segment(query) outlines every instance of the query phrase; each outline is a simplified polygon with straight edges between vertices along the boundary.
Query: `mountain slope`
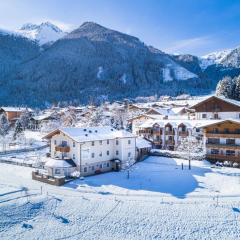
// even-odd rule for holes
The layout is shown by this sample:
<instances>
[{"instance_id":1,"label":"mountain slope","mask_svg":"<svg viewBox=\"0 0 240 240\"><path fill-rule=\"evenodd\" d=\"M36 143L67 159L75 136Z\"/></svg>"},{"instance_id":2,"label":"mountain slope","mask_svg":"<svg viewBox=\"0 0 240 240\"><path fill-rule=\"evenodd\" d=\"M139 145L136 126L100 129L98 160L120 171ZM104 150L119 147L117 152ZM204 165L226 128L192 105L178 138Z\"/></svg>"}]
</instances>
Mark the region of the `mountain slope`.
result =
<instances>
[{"instance_id":1,"label":"mountain slope","mask_svg":"<svg viewBox=\"0 0 240 240\"><path fill-rule=\"evenodd\" d=\"M156 49L147 46L135 37L111 30L94 23L88 22L54 43L36 58L21 67L15 77L11 82L16 83L21 79L25 79L21 86L21 93L23 93L26 103L32 103L37 104L46 101L50 102L77 99L87 102L91 96L101 96L118 97L135 96L143 94L150 94L159 90L164 82L186 80L197 78L197 75L189 71L180 65L168 55Z\"/></svg>"},{"instance_id":2,"label":"mountain slope","mask_svg":"<svg viewBox=\"0 0 240 240\"><path fill-rule=\"evenodd\" d=\"M176 95L184 93L197 94L202 94L211 92L221 78L227 75L234 77L239 74L238 60L239 52L233 50L225 57L220 60L216 57L218 63L210 64L206 68L202 67L202 59L189 54L175 56L167 54L153 47L147 46L136 37L106 28L96 23L86 22L73 31L48 44L40 45L42 42L30 40L20 34L12 34L4 31L0 36L0 56L1 67L0 72L0 79L1 87L0 100L2 104L26 104L34 106L42 106L47 103L62 101L77 101L83 103L93 100L129 98L138 96L163 95ZM40 29L44 29L43 25L36 25L28 24L23 27L22 31L33 31L33 38L37 39L35 34ZM62 33L57 28L53 31Z\"/></svg>"}]
</instances>

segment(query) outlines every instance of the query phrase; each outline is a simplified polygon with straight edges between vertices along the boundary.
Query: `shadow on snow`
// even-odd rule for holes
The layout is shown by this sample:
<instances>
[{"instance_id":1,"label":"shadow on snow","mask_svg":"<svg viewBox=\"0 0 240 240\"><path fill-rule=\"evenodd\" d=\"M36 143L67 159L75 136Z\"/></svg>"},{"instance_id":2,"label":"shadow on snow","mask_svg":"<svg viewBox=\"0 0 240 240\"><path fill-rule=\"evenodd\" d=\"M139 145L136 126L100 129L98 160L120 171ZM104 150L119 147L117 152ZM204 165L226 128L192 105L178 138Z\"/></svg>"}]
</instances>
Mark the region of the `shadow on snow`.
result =
<instances>
[{"instance_id":1,"label":"shadow on snow","mask_svg":"<svg viewBox=\"0 0 240 240\"><path fill-rule=\"evenodd\" d=\"M130 173L130 177L131 178L127 179L127 172L112 172L94 176L86 177L84 181L82 180L76 180L68 183L64 186L75 189L84 184L85 184L91 187L98 187L105 186L118 187L123 188L127 190L132 190L139 191L139 190L163 193L170 194L178 198L185 198L187 194L193 192L195 189L200 188L199 183L194 176L203 176L207 173L211 172L211 169L202 167L192 166L192 170L188 170L188 161L184 161L184 170L181 169L181 163L177 164L177 161L171 158L154 157L150 157L143 162L141 162L136 164ZM99 191L99 193L103 194L103 191ZM106 192L106 194L111 194L110 192Z\"/></svg>"}]
</instances>

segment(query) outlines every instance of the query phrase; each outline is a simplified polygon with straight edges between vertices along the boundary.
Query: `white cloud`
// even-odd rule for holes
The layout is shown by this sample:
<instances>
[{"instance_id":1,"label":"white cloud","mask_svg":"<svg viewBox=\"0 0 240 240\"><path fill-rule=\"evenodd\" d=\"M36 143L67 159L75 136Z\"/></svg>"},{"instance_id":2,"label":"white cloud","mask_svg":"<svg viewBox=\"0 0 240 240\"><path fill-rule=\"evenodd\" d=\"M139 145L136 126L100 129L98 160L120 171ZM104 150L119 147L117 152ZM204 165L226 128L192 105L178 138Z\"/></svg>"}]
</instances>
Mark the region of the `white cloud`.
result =
<instances>
[{"instance_id":1,"label":"white cloud","mask_svg":"<svg viewBox=\"0 0 240 240\"><path fill-rule=\"evenodd\" d=\"M201 36L203 37L198 37L186 39L180 40L175 42L169 47L165 49L166 52L171 53L181 53L192 52L198 48L203 48L201 47L208 46L211 42L212 44L212 38L211 40L210 36Z\"/></svg>"}]
</instances>

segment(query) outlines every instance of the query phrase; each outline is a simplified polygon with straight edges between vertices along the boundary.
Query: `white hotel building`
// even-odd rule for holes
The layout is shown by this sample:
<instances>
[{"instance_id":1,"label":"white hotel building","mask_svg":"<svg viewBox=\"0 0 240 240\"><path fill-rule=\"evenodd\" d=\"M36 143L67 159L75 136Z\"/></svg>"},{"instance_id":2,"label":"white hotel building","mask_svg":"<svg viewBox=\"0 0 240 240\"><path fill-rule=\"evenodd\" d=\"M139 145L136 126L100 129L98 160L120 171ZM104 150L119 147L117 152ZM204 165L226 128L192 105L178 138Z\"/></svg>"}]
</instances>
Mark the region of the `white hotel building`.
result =
<instances>
[{"instance_id":1,"label":"white hotel building","mask_svg":"<svg viewBox=\"0 0 240 240\"><path fill-rule=\"evenodd\" d=\"M81 172L81 176L85 176L113 170L117 171L124 167L126 164L133 163L136 158L136 136L129 132L122 130L116 130L110 127L90 127L88 128L63 128L55 130L46 135L44 138L50 140L50 146L51 158L46 162L45 167L47 170L49 176L69 176L73 172L77 170Z\"/></svg>"}]
</instances>

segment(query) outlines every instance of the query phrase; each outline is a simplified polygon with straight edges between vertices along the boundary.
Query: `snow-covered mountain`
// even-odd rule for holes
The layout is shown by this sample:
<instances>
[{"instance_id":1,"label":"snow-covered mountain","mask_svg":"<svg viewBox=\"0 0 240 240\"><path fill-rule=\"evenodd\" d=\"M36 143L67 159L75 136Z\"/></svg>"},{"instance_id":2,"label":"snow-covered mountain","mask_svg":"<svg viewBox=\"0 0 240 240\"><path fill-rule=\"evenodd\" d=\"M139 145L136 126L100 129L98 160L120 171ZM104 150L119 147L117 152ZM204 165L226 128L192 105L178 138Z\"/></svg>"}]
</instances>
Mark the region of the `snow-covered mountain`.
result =
<instances>
[{"instance_id":1,"label":"snow-covered mountain","mask_svg":"<svg viewBox=\"0 0 240 240\"><path fill-rule=\"evenodd\" d=\"M232 49L228 49L220 51L210 53L201 57L200 58L200 65L203 70L207 68L209 66L215 64L221 64L224 59L234 50Z\"/></svg>"},{"instance_id":2,"label":"snow-covered mountain","mask_svg":"<svg viewBox=\"0 0 240 240\"><path fill-rule=\"evenodd\" d=\"M53 24L49 22L45 22L38 25L29 23L25 24L18 30L16 32L27 38L31 39L36 41L41 45L51 42L54 42L59 39L65 36L67 34L60 29L60 28Z\"/></svg>"},{"instance_id":3,"label":"snow-covered mountain","mask_svg":"<svg viewBox=\"0 0 240 240\"><path fill-rule=\"evenodd\" d=\"M33 24L26 24L16 32L0 31L0 82L1 86L0 101L3 104L15 105L26 104L38 106L46 102L67 101L77 100L83 103L88 102L93 96L97 99L102 96L107 96L109 100L114 99L133 98L139 96L148 96L153 94L164 95L176 95L184 93L197 94L204 94L215 89L217 82L225 76L235 77L240 74L240 49L236 49L230 52L226 51L219 53L210 54L201 58L189 54L179 55L171 55L145 44L137 38L105 27L93 22L85 22L78 28L67 34L53 24L47 22L39 25ZM214 65L205 68L201 67L203 59ZM47 46L40 46L50 42Z\"/></svg>"}]
</instances>

